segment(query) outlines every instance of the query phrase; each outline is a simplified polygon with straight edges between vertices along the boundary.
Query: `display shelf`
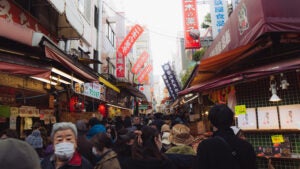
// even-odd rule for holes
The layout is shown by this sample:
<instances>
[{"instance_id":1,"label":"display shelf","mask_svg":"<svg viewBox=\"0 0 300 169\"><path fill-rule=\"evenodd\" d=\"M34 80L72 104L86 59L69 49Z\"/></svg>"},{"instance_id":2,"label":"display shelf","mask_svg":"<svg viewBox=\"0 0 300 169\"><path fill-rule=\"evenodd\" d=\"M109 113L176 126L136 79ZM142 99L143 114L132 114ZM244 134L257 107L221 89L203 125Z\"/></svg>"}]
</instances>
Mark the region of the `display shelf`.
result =
<instances>
[{"instance_id":1,"label":"display shelf","mask_svg":"<svg viewBox=\"0 0 300 169\"><path fill-rule=\"evenodd\" d=\"M246 129L242 131L245 133L300 133L300 130L298 129L262 129L250 130L246 130Z\"/></svg>"},{"instance_id":2,"label":"display shelf","mask_svg":"<svg viewBox=\"0 0 300 169\"><path fill-rule=\"evenodd\" d=\"M289 160L299 160L300 162L300 154L292 154L292 155L288 157L286 156L277 157L273 156L257 156L257 158L274 159L281 159L286 160L284 159Z\"/></svg>"}]
</instances>

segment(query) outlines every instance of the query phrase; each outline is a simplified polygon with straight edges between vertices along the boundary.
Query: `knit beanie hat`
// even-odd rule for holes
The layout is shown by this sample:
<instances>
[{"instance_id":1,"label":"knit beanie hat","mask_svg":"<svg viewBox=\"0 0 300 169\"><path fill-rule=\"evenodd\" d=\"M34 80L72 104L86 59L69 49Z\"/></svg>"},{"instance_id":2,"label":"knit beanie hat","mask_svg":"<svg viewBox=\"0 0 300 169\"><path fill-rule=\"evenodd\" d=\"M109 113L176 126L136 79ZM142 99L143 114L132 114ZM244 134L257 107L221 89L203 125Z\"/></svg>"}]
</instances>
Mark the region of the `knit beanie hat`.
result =
<instances>
[{"instance_id":1,"label":"knit beanie hat","mask_svg":"<svg viewBox=\"0 0 300 169\"><path fill-rule=\"evenodd\" d=\"M40 161L38 156L35 150L27 143L23 141L16 139L12 138L8 138L6 139L0 139L0 151L1 149L0 158L0 163L1 169L40 169Z\"/></svg>"},{"instance_id":2,"label":"knit beanie hat","mask_svg":"<svg viewBox=\"0 0 300 169\"><path fill-rule=\"evenodd\" d=\"M31 134L24 140L28 143L34 148L42 148L43 146L43 139L42 139L40 131L37 129L35 130L34 131L33 129L32 134Z\"/></svg>"},{"instance_id":3,"label":"knit beanie hat","mask_svg":"<svg viewBox=\"0 0 300 169\"><path fill-rule=\"evenodd\" d=\"M210 121L216 128L221 129L229 129L233 122L233 118L234 114L230 108L227 105L223 104L218 104L214 106L213 106L209 112L208 118Z\"/></svg>"}]
</instances>

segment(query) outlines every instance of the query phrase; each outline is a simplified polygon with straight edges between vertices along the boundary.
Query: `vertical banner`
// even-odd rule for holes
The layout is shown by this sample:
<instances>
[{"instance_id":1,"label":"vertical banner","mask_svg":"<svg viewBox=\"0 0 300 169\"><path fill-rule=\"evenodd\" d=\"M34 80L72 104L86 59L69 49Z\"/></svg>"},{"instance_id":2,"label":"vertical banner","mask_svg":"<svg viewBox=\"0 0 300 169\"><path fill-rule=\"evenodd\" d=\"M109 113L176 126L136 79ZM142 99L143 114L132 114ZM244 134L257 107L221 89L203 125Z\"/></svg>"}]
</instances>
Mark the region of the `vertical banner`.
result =
<instances>
[{"instance_id":1,"label":"vertical banner","mask_svg":"<svg viewBox=\"0 0 300 169\"><path fill-rule=\"evenodd\" d=\"M137 74L140 70L141 68L147 60L149 56L149 55L145 50L139 57L138 59L132 68L132 73Z\"/></svg>"},{"instance_id":2,"label":"vertical banner","mask_svg":"<svg viewBox=\"0 0 300 169\"><path fill-rule=\"evenodd\" d=\"M147 65L142 71L139 75L137 79L139 83L142 83L145 79L146 76L151 72L153 68L152 65Z\"/></svg>"},{"instance_id":3,"label":"vertical banner","mask_svg":"<svg viewBox=\"0 0 300 169\"><path fill-rule=\"evenodd\" d=\"M162 75L163 80L165 84L165 86L166 86L170 96L171 96L171 97L173 101L176 100L176 97L174 92L171 87L167 77L165 76L167 75Z\"/></svg>"},{"instance_id":4,"label":"vertical banner","mask_svg":"<svg viewBox=\"0 0 300 169\"><path fill-rule=\"evenodd\" d=\"M174 101L177 97L178 93L180 90L180 86L174 72L171 68L170 64L168 63L163 65L162 66L162 67L164 71L165 74L164 74L167 79L167 82L171 85L169 85L171 93L173 93L174 97Z\"/></svg>"},{"instance_id":5,"label":"vertical banner","mask_svg":"<svg viewBox=\"0 0 300 169\"><path fill-rule=\"evenodd\" d=\"M116 73L117 77L125 77L125 58L128 53L132 47L134 43L143 32L144 31L142 27L140 25L136 24L130 31L123 41L119 47L117 51L116 58L117 56L116 67Z\"/></svg>"},{"instance_id":6,"label":"vertical banner","mask_svg":"<svg viewBox=\"0 0 300 169\"><path fill-rule=\"evenodd\" d=\"M211 0L210 2L211 12L212 28L213 40L216 37L221 30L227 20L228 16L227 7L227 1L223 0Z\"/></svg>"},{"instance_id":7,"label":"vertical banner","mask_svg":"<svg viewBox=\"0 0 300 169\"><path fill-rule=\"evenodd\" d=\"M200 40L200 34L195 36L199 38L194 38L190 35L199 33L199 27L198 22L197 9L196 0L183 0L183 12L184 22L185 40L185 49L192 49L199 48L201 47Z\"/></svg>"}]
</instances>

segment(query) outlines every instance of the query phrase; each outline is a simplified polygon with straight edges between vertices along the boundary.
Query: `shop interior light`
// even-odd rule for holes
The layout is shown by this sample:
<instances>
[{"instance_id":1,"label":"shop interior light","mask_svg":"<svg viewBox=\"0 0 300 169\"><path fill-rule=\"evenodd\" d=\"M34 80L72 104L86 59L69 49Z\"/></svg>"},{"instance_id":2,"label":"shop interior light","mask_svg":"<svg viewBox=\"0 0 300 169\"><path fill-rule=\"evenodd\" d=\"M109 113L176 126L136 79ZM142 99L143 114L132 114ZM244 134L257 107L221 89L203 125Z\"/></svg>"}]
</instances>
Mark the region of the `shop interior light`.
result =
<instances>
[{"instance_id":1,"label":"shop interior light","mask_svg":"<svg viewBox=\"0 0 300 169\"><path fill-rule=\"evenodd\" d=\"M52 76L50 76L50 78L56 81L58 81L65 84L70 84L70 82L68 82L59 78Z\"/></svg>"},{"instance_id":2,"label":"shop interior light","mask_svg":"<svg viewBox=\"0 0 300 169\"><path fill-rule=\"evenodd\" d=\"M47 83L53 85L57 85L57 83L46 79L32 76L29 78L31 78Z\"/></svg>"},{"instance_id":3,"label":"shop interior light","mask_svg":"<svg viewBox=\"0 0 300 169\"><path fill-rule=\"evenodd\" d=\"M270 79L270 90L272 94L271 99L270 97L269 101L274 102L281 101L281 100L277 95L276 81L274 76L271 76Z\"/></svg>"},{"instance_id":4,"label":"shop interior light","mask_svg":"<svg viewBox=\"0 0 300 169\"><path fill-rule=\"evenodd\" d=\"M67 78L80 84L83 84L84 82L66 73L55 68L52 68L51 71L57 74Z\"/></svg>"}]
</instances>

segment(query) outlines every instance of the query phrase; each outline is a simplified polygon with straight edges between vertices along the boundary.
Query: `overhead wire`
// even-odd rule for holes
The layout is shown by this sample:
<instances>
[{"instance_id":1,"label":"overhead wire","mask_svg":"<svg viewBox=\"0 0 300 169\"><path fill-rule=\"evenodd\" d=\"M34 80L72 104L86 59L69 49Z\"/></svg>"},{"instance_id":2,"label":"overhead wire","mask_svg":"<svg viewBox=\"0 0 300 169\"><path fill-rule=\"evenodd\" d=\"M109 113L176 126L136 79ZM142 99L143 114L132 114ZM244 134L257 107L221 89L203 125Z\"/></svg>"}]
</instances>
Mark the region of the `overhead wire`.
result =
<instances>
[{"instance_id":1,"label":"overhead wire","mask_svg":"<svg viewBox=\"0 0 300 169\"><path fill-rule=\"evenodd\" d=\"M149 28L149 27L144 28L149 31L148 32L162 36L172 39L174 39L179 40L183 38L184 37L179 37L175 35L171 35L155 31L154 31L150 29ZM134 24L137 23L128 18L122 15L118 12L105 2L103 0L103 4L105 5L117 15L121 17L125 20L129 22L130 23Z\"/></svg>"}]
</instances>

